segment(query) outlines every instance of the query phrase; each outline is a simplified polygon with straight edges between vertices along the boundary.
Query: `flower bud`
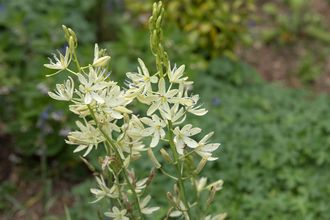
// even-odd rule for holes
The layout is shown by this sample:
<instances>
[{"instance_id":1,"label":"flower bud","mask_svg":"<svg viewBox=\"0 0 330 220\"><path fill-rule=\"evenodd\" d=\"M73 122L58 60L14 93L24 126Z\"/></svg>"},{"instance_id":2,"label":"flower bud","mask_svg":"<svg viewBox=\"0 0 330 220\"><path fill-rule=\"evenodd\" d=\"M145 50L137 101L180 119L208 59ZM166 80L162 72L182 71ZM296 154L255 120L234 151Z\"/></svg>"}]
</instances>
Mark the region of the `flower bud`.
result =
<instances>
[{"instance_id":1,"label":"flower bud","mask_svg":"<svg viewBox=\"0 0 330 220\"><path fill-rule=\"evenodd\" d=\"M162 166L161 165L158 161L153 152L151 148L149 148L148 151L148 155L154 166L158 169Z\"/></svg>"},{"instance_id":2,"label":"flower bud","mask_svg":"<svg viewBox=\"0 0 330 220\"><path fill-rule=\"evenodd\" d=\"M165 149L161 148L163 149L160 149L160 152L163 157L164 158L166 162L171 163L173 162L170 156Z\"/></svg>"},{"instance_id":3,"label":"flower bud","mask_svg":"<svg viewBox=\"0 0 330 220\"><path fill-rule=\"evenodd\" d=\"M102 57L101 57L97 59L93 62L93 66L95 67L99 67L106 66L109 61L111 58L110 56L104 56Z\"/></svg>"},{"instance_id":4,"label":"flower bud","mask_svg":"<svg viewBox=\"0 0 330 220\"><path fill-rule=\"evenodd\" d=\"M200 173L205 166L208 160L206 159L208 158L202 158L202 159L199 163L197 167L194 171L194 175L195 173L196 175Z\"/></svg>"}]
</instances>

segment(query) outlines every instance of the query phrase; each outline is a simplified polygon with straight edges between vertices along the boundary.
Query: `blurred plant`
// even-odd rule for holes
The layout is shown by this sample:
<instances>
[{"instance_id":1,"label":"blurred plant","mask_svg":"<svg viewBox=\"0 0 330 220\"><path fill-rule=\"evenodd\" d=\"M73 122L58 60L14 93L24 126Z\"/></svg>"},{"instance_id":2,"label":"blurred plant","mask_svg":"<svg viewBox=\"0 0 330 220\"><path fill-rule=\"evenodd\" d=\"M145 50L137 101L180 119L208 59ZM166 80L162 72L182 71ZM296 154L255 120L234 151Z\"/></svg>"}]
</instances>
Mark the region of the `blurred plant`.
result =
<instances>
[{"instance_id":1,"label":"blurred plant","mask_svg":"<svg viewBox=\"0 0 330 220\"><path fill-rule=\"evenodd\" d=\"M220 57L222 58L215 58L211 60L210 59L208 70L207 68L207 73L220 81L240 87L255 83L260 82L260 78L258 77L258 73L252 68L248 65L238 61L234 61L224 57Z\"/></svg>"},{"instance_id":2,"label":"blurred plant","mask_svg":"<svg viewBox=\"0 0 330 220\"><path fill-rule=\"evenodd\" d=\"M73 26L77 31L86 33L81 38L82 43L91 42L94 38L93 32L87 30L93 29L93 26L87 21L85 17L93 6L94 1L71 0L48 0L36 2L32 0L13 0L9 1L1 1L0 8L0 110L0 123L4 124L4 132L13 136L15 151L25 156L39 155L40 151L40 138L39 129L44 132L43 145L52 147L47 150L48 157L63 151L64 143L61 139L61 133L65 130L65 126L63 122L67 120L67 112L58 112L59 105L53 104L46 113L43 108L49 102L47 98L48 84L55 82L51 79L46 80L39 74L43 71L39 64L45 61L46 48L50 45L57 48L61 51L65 42L56 31L58 23L65 23ZM76 8L72 12L71 8Z\"/></svg>"},{"instance_id":3,"label":"blurred plant","mask_svg":"<svg viewBox=\"0 0 330 220\"><path fill-rule=\"evenodd\" d=\"M277 3L270 2L263 5L263 9L267 14L271 16L275 23L275 25L271 24L273 27L268 28L263 31L263 37L266 42L269 42L276 39L283 44L296 42L299 38L304 37L308 37L322 41L326 43L330 43L330 32L326 28L322 16L318 14L311 11L310 6L311 2L307 0L282 0L281 3L288 7L288 11L285 14Z\"/></svg>"},{"instance_id":4,"label":"blurred plant","mask_svg":"<svg viewBox=\"0 0 330 220\"><path fill-rule=\"evenodd\" d=\"M163 47L163 35L161 27L164 11L163 6L161 2L153 4L153 13L149 20L150 34L150 46L156 61L157 72L152 76L143 61L138 59L139 65L137 73L127 72L127 89L120 88L115 81L110 81L108 71L108 64L110 57L104 49L100 49L96 43L93 62L86 66L82 66L76 55L77 41L75 33L69 28L63 27L68 44L64 54L54 55L55 62L51 61L45 67L58 70L53 75L63 71L71 73L78 81L78 87L70 75L64 84L57 84L55 93L49 92L50 96L57 100L71 102L70 111L79 116L81 120L76 122L79 129L68 134L67 144L77 145L75 152L84 151L83 158L100 145L104 147L104 153L100 160L100 169L96 177L97 187L90 190L96 197L94 203L106 198L109 202L110 207L104 215L114 219L143 219L159 209L159 207L149 207L150 197L148 190L157 170L174 182L173 191L166 194L169 204L168 212L166 218L173 217L178 217L186 219L224 219L225 213L213 217L207 213L217 191L222 189L222 179L208 185L205 177L197 177L208 161L213 161L218 159L211 154L221 145L216 143L208 143L213 131L197 142L193 137L202 130L189 124L182 125L188 112L201 117L208 112L198 104L199 95L189 95L192 82L184 75L185 65L172 68L168 56ZM138 174L129 166L138 159L146 152L154 167L148 177L138 180ZM135 114L127 107L133 101L143 104L148 108L144 117ZM95 167L86 159L82 158L91 170L96 171ZM188 187L192 188L193 194L187 194L187 180L191 183ZM70 69L70 60L76 64L76 70ZM152 139L148 148L144 143L147 139ZM195 165L195 156L203 158ZM158 162L160 157L164 158L165 163ZM172 157L167 151L171 151Z\"/></svg>"},{"instance_id":5,"label":"blurred plant","mask_svg":"<svg viewBox=\"0 0 330 220\"><path fill-rule=\"evenodd\" d=\"M306 54L306 55L302 57L298 64L298 69L297 67L296 73L299 78L302 82L307 84L310 83L314 82L323 72L323 69L319 59L310 54Z\"/></svg>"},{"instance_id":6,"label":"blurred plant","mask_svg":"<svg viewBox=\"0 0 330 220\"><path fill-rule=\"evenodd\" d=\"M230 57L234 57L234 49L238 43L245 43L247 44L251 42L251 38L248 32L247 22L252 18L252 13L255 9L254 0L249 0L245 1L241 0L199 0L195 1L191 0L170 0L165 2L167 3L170 13L166 15L171 22L170 26L174 24L187 33L187 37L189 44L206 57L208 58L220 55L225 55ZM151 7L151 0L146 0L143 4L131 1L126 1L127 7L132 11L145 17L143 11ZM139 19L143 21L145 19Z\"/></svg>"}]
</instances>

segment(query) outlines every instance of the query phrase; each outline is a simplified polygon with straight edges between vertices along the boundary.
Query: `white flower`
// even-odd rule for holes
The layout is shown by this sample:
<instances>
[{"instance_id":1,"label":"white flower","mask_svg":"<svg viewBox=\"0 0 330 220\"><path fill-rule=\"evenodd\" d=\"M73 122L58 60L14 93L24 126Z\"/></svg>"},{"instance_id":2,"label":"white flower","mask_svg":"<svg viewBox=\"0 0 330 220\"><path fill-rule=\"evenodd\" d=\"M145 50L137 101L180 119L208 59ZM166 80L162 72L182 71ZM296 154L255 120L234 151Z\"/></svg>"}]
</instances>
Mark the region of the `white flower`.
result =
<instances>
[{"instance_id":1,"label":"white flower","mask_svg":"<svg viewBox=\"0 0 330 220\"><path fill-rule=\"evenodd\" d=\"M160 108L165 110L166 111L170 111L169 102L172 103L174 103L170 100L178 93L178 90L176 89L166 91L165 81L164 78L161 78L158 83L158 88L159 90L156 96L158 96L158 98L152 103L147 112L147 115L152 115L156 110Z\"/></svg>"},{"instance_id":2,"label":"white flower","mask_svg":"<svg viewBox=\"0 0 330 220\"><path fill-rule=\"evenodd\" d=\"M86 79L83 74L78 74L78 78L80 83L79 88L79 89L82 94L84 100L84 104L90 104L94 100L98 103L104 103L104 99L98 92L111 85L111 83L104 81L100 80L103 79L99 77L93 68L90 68L90 71Z\"/></svg>"},{"instance_id":3,"label":"white flower","mask_svg":"<svg viewBox=\"0 0 330 220\"><path fill-rule=\"evenodd\" d=\"M173 83L177 83L192 84L192 82L190 81L185 81L188 80L188 77L183 77L183 74L185 69L185 65L182 65L178 68L176 68L176 66L171 70L168 72L168 77L170 82Z\"/></svg>"},{"instance_id":4,"label":"white flower","mask_svg":"<svg viewBox=\"0 0 330 220\"><path fill-rule=\"evenodd\" d=\"M139 140L133 140L126 135L127 136L125 136L119 140L118 139L118 144L124 152L125 152L129 154L134 158L136 158L140 157L141 153L142 152L148 150L144 147L146 146Z\"/></svg>"},{"instance_id":5,"label":"white flower","mask_svg":"<svg viewBox=\"0 0 330 220\"><path fill-rule=\"evenodd\" d=\"M118 119L119 119L123 118L123 114L126 113L132 113L130 110L125 107L128 103L129 104L132 100L126 98L124 92L120 90L120 87L116 85L111 86L102 97L104 101L104 105L100 106L105 113L106 113L113 118Z\"/></svg>"},{"instance_id":6,"label":"white flower","mask_svg":"<svg viewBox=\"0 0 330 220\"><path fill-rule=\"evenodd\" d=\"M160 109L159 111L161 115L164 120L169 120L171 121L173 125L175 125L183 123L186 117L186 113L184 108L183 107L179 108L179 103L175 103L171 108L172 109Z\"/></svg>"},{"instance_id":7,"label":"white flower","mask_svg":"<svg viewBox=\"0 0 330 220\"><path fill-rule=\"evenodd\" d=\"M198 143L197 147L195 148L195 152L201 156L201 157L206 158L207 158L208 161L213 161L219 158L215 157L212 157L212 152L216 150L221 145L218 143L210 143L208 144L207 142L213 134L215 132L210 132L210 133L204 136Z\"/></svg>"},{"instance_id":8,"label":"white flower","mask_svg":"<svg viewBox=\"0 0 330 220\"><path fill-rule=\"evenodd\" d=\"M150 146L152 148L156 146L159 142L160 139L164 138L166 134L163 128L166 126L166 123L162 120L156 115L152 115L152 119L145 117L140 120L145 124L149 126L149 127L145 129L146 136L150 136L153 135L152 140Z\"/></svg>"},{"instance_id":9,"label":"white flower","mask_svg":"<svg viewBox=\"0 0 330 220\"><path fill-rule=\"evenodd\" d=\"M192 99L194 104L190 106L187 107L187 112L189 112L193 114L198 116L202 116L206 114L208 112L205 108L201 108L202 105L197 105L197 103L199 99L199 95L195 95L190 98Z\"/></svg>"},{"instance_id":10,"label":"white flower","mask_svg":"<svg viewBox=\"0 0 330 220\"><path fill-rule=\"evenodd\" d=\"M66 47L65 55L64 56L59 52L58 51L59 57L59 58L55 55L57 54L53 54L53 57L55 62L49 58L50 63L48 64L44 64L45 67L51 69L58 70L60 70L55 73L47 76L49 76L54 75L60 71L65 69L69 66L71 59L70 53L68 47Z\"/></svg>"},{"instance_id":11,"label":"white flower","mask_svg":"<svg viewBox=\"0 0 330 220\"><path fill-rule=\"evenodd\" d=\"M112 212L104 212L105 216L112 218L114 220L129 220L129 218L125 215L127 214L127 210L126 209L120 210L115 206L112 208Z\"/></svg>"},{"instance_id":12,"label":"white flower","mask_svg":"<svg viewBox=\"0 0 330 220\"><path fill-rule=\"evenodd\" d=\"M142 213L147 215L151 214L156 211L160 209L160 207L147 207L148 204L151 198L151 196L149 195L145 197L140 204L141 211Z\"/></svg>"},{"instance_id":13,"label":"white flower","mask_svg":"<svg viewBox=\"0 0 330 220\"><path fill-rule=\"evenodd\" d=\"M105 182L102 176L100 177L102 178L96 177L96 180L98 184L99 189L95 188L92 188L90 189L91 193L95 195L96 196L96 200L95 200L90 203L95 203L99 201L105 197L114 198L118 198L119 196L119 190L117 186L118 185L114 185L110 188L107 187Z\"/></svg>"},{"instance_id":14,"label":"white flower","mask_svg":"<svg viewBox=\"0 0 330 220\"><path fill-rule=\"evenodd\" d=\"M198 143L190 137L195 135L201 132L201 129L196 127L197 128L192 128L192 126L191 124L187 124L180 130L179 126L175 128L173 132L175 134L174 141L178 153L182 155L183 154L183 150L185 146L186 145L191 148L196 148L198 145Z\"/></svg>"},{"instance_id":15,"label":"white flower","mask_svg":"<svg viewBox=\"0 0 330 220\"><path fill-rule=\"evenodd\" d=\"M132 73L130 72L126 73L127 77L132 81L127 83L129 84L128 85L129 89L127 93L130 96L136 96L141 94L143 95L147 93L148 92L152 91L151 83L157 83L158 79L157 76L150 76L149 72L144 63L141 59L137 59L140 65L140 67L138 67L138 73Z\"/></svg>"},{"instance_id":16,"label":"white flower","mask_svg":"<svg viewBox=\"0 0 330 220\"><path fill-rule=\"evenodd\" d=\"M48 95L52 98L56 100L65 101L70 101L72 98L74 90L74 82L72 78L70 77L68 77L68 78L65 83L66 84L56 84L56 89L55 93L53 92L48 92Z\"/></svg>"},{"instance_id":17,"label":"white flower","mask_svg":"<svg viewBox=\"0 0 330 220\"><path fill-rule=\"evenodd\" d=\"M84 125L79 121L76 122L76 123L80 130L81 131L74 131L69 133L68 138L66 141L67 144L71 144L78 145L78 146L74 151L74 153L87 149L83 156L85 157L85 156L89 154L93 147L97 147L99 143L103 142L105 140L103 136L98 129L97 129L89 123L85 122L86 125Z\"/></svg>"}]
</instances>

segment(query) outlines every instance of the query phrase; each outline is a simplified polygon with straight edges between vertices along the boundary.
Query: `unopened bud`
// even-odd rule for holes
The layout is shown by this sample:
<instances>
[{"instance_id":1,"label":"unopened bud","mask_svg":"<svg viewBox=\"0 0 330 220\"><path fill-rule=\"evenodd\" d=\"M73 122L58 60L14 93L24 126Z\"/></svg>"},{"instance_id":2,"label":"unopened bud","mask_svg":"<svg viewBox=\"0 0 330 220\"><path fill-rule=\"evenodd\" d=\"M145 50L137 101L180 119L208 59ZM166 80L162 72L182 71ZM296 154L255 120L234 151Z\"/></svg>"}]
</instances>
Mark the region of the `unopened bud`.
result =
<instances>
[{"instance_id":1,"label":"unopened bud","mask_svg":"<svg viewBox=\"0 0 330 220\"><path fill-rule=\"evenodd\" d=\"M202 159L199 163L197 167L194 171L194 175L195 173L196 175L200 173L205 166L207 162L207 158L202 158Z\"/></svg>"},{"instance_id":2,"label":"unopened bud","mask_svg":"<svg viewBox=\"0 0 330 220\"><path fill-rule=\"evenodd\" d=\"M69 42L69 48L72 53L75 47L75 43L74 40L72 36L70 36L69 39L68 44Z\"/></svg>"},{"instance_id":3,"label":"unopened bud","mask_svg":"<svg viewBox=\"0 0 330 220\"><path fill-rule=\"evenodd\" d=\"M164 158L166 162L171 163L173 162L170 156L165 149L161 148L163 149L160 149L160 152L163 157Z\"/></svg>"},{"instance_id":4,"label":"unopened bud","mask_svg":"<svg viewBox=\"0 0 330 220\"><path fill-rule=\"evenodd\" d=\"M148 151L148 155L154 166L158 169L162 166L161 165L158 161L153 152L151 148L149 148Z\"/></svg>"},{"instance_id":5,"label":"unopened bud","mask_svg":"<svg viewBox=\"0 0 330 220\"><path fill-rule=\"evenodd\" d=\"M110 56L104 56L102 57L101 57L97 59L93 62L93 66L95 67L99 67L106 66L109 61L111 58Z\"/></svg>"}]
</instances>

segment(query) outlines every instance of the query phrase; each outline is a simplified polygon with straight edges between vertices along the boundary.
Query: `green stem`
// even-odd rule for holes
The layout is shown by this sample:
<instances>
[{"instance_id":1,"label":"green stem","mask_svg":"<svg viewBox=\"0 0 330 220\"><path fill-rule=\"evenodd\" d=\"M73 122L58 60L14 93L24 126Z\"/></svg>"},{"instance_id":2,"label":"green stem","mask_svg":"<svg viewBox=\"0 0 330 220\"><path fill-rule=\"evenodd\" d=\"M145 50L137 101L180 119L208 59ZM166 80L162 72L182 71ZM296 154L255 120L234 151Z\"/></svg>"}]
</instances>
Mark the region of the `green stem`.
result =
<instances>
[{"instance_id":1,"label":"green stem","mask_svg":"<svg viewBox=\"0 0 330 220\"><path fill-rule=\"evenodd\" d=\"M118 150L116 145L113 141L99 125L99 124L91 107L89 106L91 105L87 105L90 112L99 130L105 138L106 140L106 144L113 149L119 161L123 171L123 175L128 185L128 186L132 192L136 205L139 215L139 219L144 219L141 211L141 207L140 206L138 197L136 192L133 186L129 180L128 176L127 171L124 167L124 163Z\"/></svg>"},{"instance_id":2,"label":"green stem","mask_svg":"<svg viewBox=\"0 0 330 220\"><path fill-rule=\"evenodd\" d=\"M169 121L168 122L169 141L169 142L173 156L175 161L175 165L178 176L178 180L177 182L179 186L180 190L180 195L187 210L188 216L190 217L189 209L189 205L187 200L186 197L185 188L184 183L182 177L182 173L180 169L179 158L173 139L172 123L173 122Z\"/></svg>"},{"instance_id":3,"label":"green stem","mask_svg":"<svg viewBox=\"0 0 330 220\"><path fill-rule=\"evenodd\" d=\"M73 52L74 62L75 62L78 69L79 74L81 70L81 68L79 62L77 58L76 52L74 49Z\"/></svg>"}]
</instances>

